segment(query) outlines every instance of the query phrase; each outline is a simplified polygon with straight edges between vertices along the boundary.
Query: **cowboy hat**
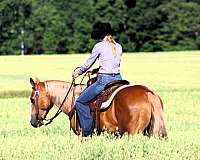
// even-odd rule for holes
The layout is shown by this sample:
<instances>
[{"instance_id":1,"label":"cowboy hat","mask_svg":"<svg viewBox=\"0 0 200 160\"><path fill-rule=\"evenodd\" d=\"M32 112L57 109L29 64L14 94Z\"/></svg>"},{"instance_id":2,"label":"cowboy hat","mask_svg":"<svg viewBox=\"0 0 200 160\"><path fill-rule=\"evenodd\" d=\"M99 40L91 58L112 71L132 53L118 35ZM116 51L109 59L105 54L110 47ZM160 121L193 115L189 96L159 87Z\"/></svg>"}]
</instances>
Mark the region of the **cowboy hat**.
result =
<instances>
[{"instance_id":1,"label":"cowboy hat","mask_svg":"<svg viewBox=\"0 0 200 160\"><path fill-rule=\"evenodd\" d=\"M91 38L94 39L103 39L106 35L111 34L112 36L113 32L113 28L112 30L110 23L97 22L97 24L96 22L93 26L93 31L91 33Z\"/></svg>"}]
</instances>

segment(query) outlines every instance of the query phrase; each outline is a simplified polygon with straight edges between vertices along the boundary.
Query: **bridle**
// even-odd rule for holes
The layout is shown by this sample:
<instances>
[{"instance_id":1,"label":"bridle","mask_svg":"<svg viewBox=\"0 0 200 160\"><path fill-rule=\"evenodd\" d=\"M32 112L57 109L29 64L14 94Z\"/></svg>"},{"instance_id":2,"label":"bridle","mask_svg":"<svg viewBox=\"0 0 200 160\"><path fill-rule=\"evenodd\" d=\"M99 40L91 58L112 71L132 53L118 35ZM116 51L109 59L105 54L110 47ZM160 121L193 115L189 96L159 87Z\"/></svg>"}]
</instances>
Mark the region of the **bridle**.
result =
<instances>
[{"instance_id":1,"label":"bridle","mask_svg":"<svg viewBox=\"0 0 200 160\"><path fill-rule=\"evenodd\" d=\"M32 88L34 89L34 93L35 101L34 100L31 96L31 99L30 97L31 103L35 105L36 115L37 113L36 117L37 116L38 123L41 123L46 126L52 123L53 121L62 111L63 104L64 104L72 88L74 88L75 84L75 78L73 78L69 88L62 102L54 116L48 119L42 119L42 120L41 122L41 118L40 116L40 120L38 116L39 116L39 98L43 98L44 97L40 97L40 92L37 87ZM98 70L98 68L91 71L87 71L84 75L80 83L80 85L82 84L83 80L87 75L89 80L90 80L90 75L95 74ZM73 93L72 101L74 102L74 90ZM48 123L44 123L43 121L44 120ZM76 69L79 68L78 66Z\"/></svg>"},{"instance_id":2,"label":"bridle","mask_svg":"<svg viewBox=\"0 0 200 160\"><path fill-rule=\"evenodd\" d=\"M41 121L41 117L39 117L39 102L38 104L39 100L38 101L40 94L40 93L37 86L35 86L31 88L34 90L34 96L33 97L35 98L30 97L31 102L35 107L35 113L36 111L35 116L37 121L37 125L43 125L43 122Z\"/></svg>"},{"instance_id":3,"label":"bridle","mask_svg":"<svg viewBox=\"0 0 200 160\"><path fill-rule=\"evenodd\" d=\"M46 119L41 119L47 121L47 123L45 123L41 122L38 116L39 114L39 105L38 101L39 103L39 98L43 98L44 97L40 97L40 92L37 87L33 89L35 90L34 93L35 102L33 98L30 98L32 104L33 103L35 106L35 108L37 116L38 122L39 122L46 126L51 123L52 123L52 122L62 111L63 104L64 104L72 88L73 88L75 84L75 80L74 77L67 92L62 102L54 116L48 119L44 118Z\"/></svg>"}]
</instances>

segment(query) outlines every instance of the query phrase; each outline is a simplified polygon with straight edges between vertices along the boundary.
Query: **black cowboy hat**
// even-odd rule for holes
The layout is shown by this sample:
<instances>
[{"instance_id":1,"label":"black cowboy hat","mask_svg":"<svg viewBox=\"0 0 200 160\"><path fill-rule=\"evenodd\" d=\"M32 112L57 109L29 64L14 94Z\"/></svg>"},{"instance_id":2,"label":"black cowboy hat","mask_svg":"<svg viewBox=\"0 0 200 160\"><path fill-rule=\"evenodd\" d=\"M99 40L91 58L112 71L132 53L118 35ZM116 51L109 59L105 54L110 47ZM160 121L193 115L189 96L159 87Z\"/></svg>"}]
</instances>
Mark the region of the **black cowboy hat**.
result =
<instances>
[{"instance_id":1,"label":"black cowboy hat","mask_svg":"<svg viewBox=\"0 0 200 160\"><path fill-rule=\"evenodd\" d=\"M112 35L114 31L113 30L111 27L110 23L109 23L98 22L93 25L93 30L91 34L91 38L94 39L103 39L106 35L110 34Z\"/></svg>"}]
</instances>

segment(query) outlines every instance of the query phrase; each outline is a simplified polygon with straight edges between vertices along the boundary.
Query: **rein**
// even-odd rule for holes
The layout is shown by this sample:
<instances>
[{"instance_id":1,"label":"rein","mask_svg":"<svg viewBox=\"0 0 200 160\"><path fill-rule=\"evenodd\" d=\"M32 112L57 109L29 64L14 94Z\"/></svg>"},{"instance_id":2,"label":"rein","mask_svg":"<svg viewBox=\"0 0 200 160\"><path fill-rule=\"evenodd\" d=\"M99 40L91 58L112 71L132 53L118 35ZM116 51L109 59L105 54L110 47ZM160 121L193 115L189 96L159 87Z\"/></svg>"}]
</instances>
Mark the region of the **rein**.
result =
<instances>
[{"instance_id":1,"label":"rein","mask_svg":"<svg viewBox=\"0 0 200 160\"><path fill-rule=\"evenodd\" d=\"M67 91L66 95L61 104L57 111L53 117L48 119L43 119L49 122L45 123L47 124L43 124L46 126L51 123L52 123L52 121L63 111L61 109L63 105L67 98L67 97L75 83L75 79L73 77L73 79L70 86L68 91Z\"/></svg>"},{"instance_id":2,"label":"rein","mask_svg":"<svg viewBox=\"0 0 200 160\"><path fill-rule=\"evenodd\" d=\"M44 120L47 121L48 121L48 122L44 124L46 126L52 123L52 122L62 111L62 109L61 109L63 105L67 98L67 97L69 94L72 88L75 84L75 78L73 78L73 79L70 86L68 91L67 91L66 95L57 111L53 117L48 119L45 118ZM97 69L99 68L95 69L92 71L87 71L84 75L80 83L81 85L83 81L83 80L87 75L90 80L90 75L92 75L98 72L99 69ZM72 102L73 100L72 104L74 101L74 94L73 92L73 97ZM79 68L78 66L76 69ZM71 109L73 109L72 107Z\"/></svg>"}]
</instances>

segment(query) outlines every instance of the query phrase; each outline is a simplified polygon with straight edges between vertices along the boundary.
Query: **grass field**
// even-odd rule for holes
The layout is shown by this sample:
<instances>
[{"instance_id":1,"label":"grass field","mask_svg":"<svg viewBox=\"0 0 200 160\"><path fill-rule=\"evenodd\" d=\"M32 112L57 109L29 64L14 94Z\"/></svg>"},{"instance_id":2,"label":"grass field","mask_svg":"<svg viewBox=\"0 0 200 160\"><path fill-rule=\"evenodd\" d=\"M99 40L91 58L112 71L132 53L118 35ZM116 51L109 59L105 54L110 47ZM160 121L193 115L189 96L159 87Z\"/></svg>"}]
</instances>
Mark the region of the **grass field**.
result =
<instances>
[{"instance_id":1,"label":"grass field","mask_svg":"<svg viewBox=\"0 0 200 160\"><path fill-rule=\"evenodd\" d=\"M68 118L62 113L51 125L37 129L32 128L29 123L30 117L30 103L29 99L31 87L29 81L29 77L37 77L42 80L58 79L61 80L71 81L71 72L75 67L80 66L89 55L29 56L4 56L0 57L0 148L0 160L15 160L34 159L38 160L75 159L83 159L87 160L98 159L104 159L109 160L114 159L126 160L126 159L149 160L161 160L168 159L181 160L183 159L200 160L200 64L200 52L194 52L147 53L139 54L124 54L121 65L123 78L128 80L133 84L142 84L147 86L154 90L160 95L163 100L168 132L168 140L161 140L157 138L149 138L139 135L128 140L127 134L121 138L117 138L107 133L88 139L81 144L78 139L70 130ZM53 114L57 110L53 109L49 114Z\"/></svg>"}]
</instances>

